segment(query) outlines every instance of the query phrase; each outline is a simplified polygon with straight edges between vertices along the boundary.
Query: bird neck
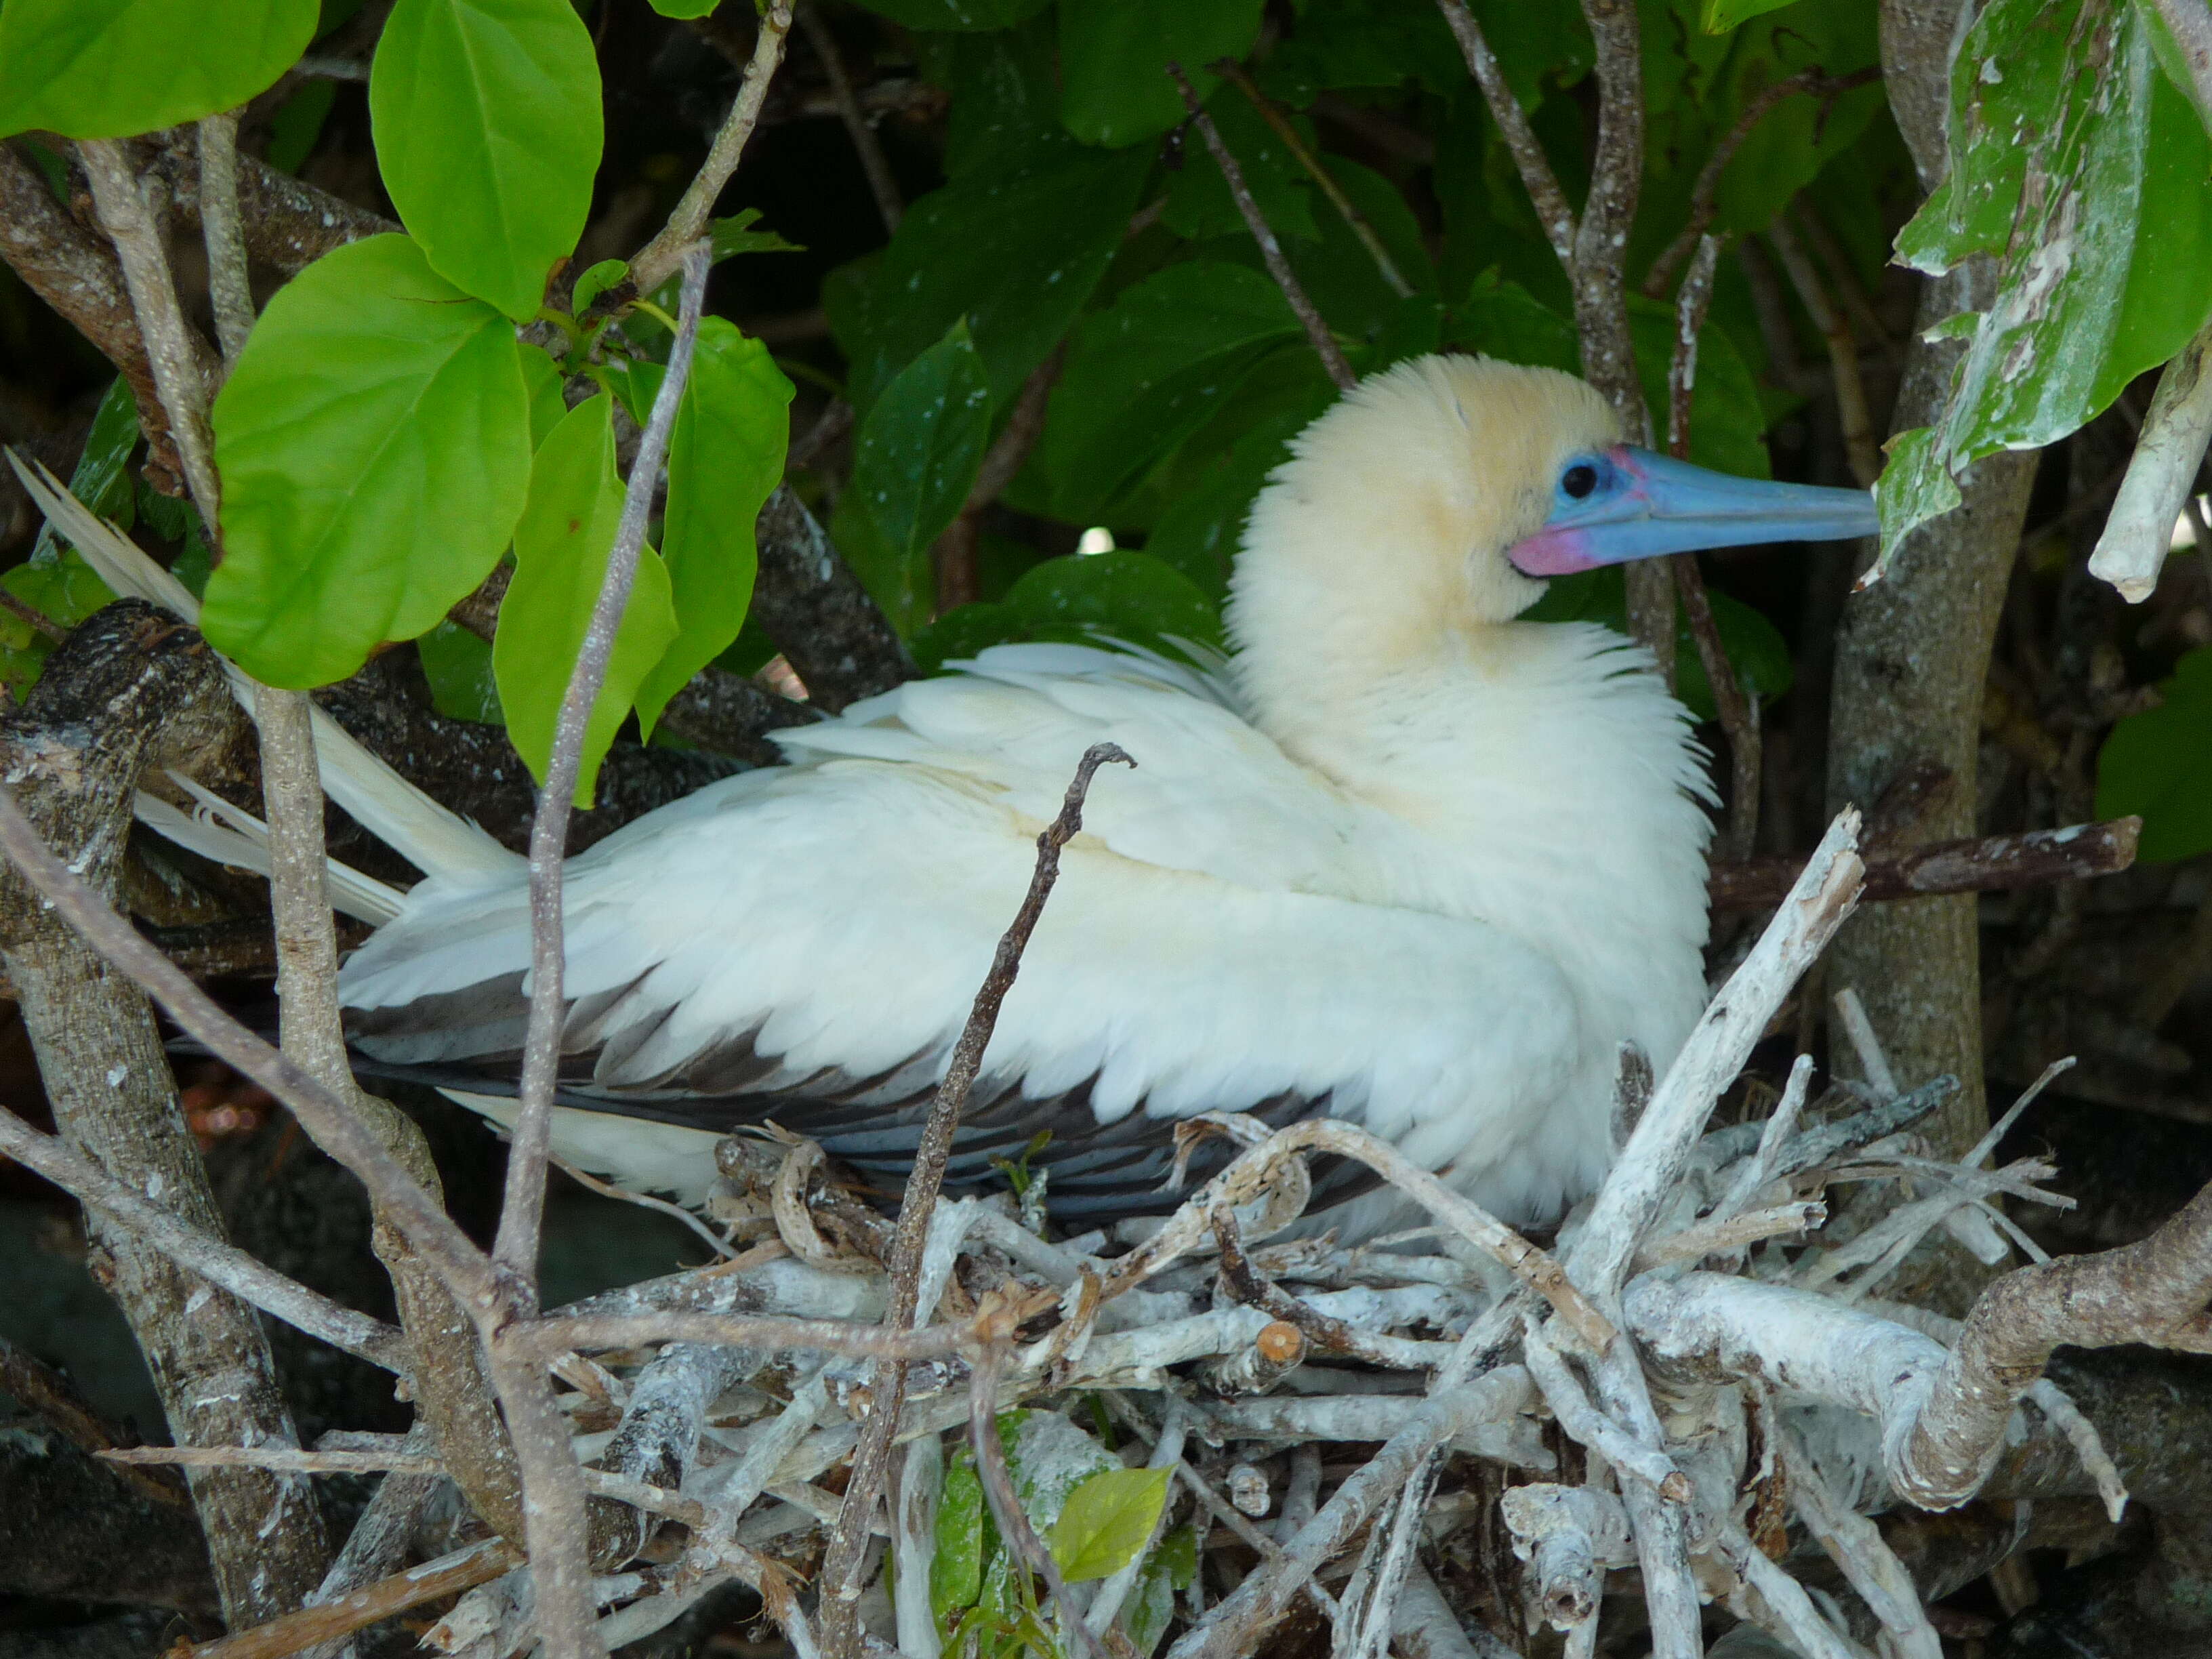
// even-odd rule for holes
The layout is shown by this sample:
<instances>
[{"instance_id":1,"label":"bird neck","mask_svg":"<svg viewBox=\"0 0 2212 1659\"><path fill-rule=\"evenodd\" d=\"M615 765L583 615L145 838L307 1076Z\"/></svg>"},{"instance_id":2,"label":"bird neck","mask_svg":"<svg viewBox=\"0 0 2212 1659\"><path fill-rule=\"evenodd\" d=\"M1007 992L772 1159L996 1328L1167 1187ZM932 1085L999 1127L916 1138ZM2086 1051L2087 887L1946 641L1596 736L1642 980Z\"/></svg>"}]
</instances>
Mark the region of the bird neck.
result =
<instances>
[{"instance_id":1,"label":"bird neck","mask_svg":"<svg viewBox=\"0 0 2212 1659\"><path fill-rule=\"evenodd\" d=\"M1702 998L1701 952L1706 935L1705 860L1711 788L1685 710L1667 691L1645 654L1613 631L1592 624L1507 623L1440 631L1427 651L1379 672L1309 643L1304 653L1247 646L1233 661L1250 718L1292 757L1316 770L1372 813L1371 896L1384 902L1483 920L1538 946L1569 969L1595 1007L1604 1004L1654 1054L1670 1054Z\"/></svg>"}]
</instances>

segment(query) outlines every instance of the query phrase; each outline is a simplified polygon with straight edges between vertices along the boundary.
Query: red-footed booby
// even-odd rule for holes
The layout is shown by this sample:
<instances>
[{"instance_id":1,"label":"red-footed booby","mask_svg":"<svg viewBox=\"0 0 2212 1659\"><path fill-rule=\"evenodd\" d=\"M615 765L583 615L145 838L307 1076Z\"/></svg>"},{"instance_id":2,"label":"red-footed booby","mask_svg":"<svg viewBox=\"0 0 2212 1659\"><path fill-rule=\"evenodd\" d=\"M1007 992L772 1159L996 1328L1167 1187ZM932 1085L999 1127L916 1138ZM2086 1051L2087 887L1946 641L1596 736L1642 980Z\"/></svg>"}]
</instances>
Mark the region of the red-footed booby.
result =
<instances>
[{"instance_id":1,"label":"red-footed booby","mask_svg":"<svg viewBox=\"0 0 2212 1659\"><path fill-rule=\"evenodd\" d=\"M1445 355L1407 362L1364 380L1296 439L1251 511L1226 610L1231 654L1198 666L1107 645L1009 645L776 737L790 763L735 775L641 818L566 866L567 1018L556 1149L583 1168L696 1203L714 1179L716 1137L772 1120L896 1185L994 951L1031 878L1036 839L1091 744L1116 742L1139 765L1102 773L997 1024L957 1146L951 1178L981 1179L1043 1132L1052 1212L1082 1222L1167 1208L1173 1127L1199 1112L1248 1112L1273 1124L1324 1113L1364 1124L1504 1219L1541 1220L1595 1185L1607 1164L1620 1045L1631 1041L1663 1068L1704 1004L1709 781L1689 720L1644 651L1601 625L1519 622L1553 574L1683 550L1873 534L1866 493L1734 479L1624 446L1617 417L1591 387L1558 372ZM380 830L427 873L341 975L356 1048L380 1072L418 1075L498 1119L510 1116L526 1011L530 927L523 864L435 843L399 824Z\"/></svg>"}]
</instances>

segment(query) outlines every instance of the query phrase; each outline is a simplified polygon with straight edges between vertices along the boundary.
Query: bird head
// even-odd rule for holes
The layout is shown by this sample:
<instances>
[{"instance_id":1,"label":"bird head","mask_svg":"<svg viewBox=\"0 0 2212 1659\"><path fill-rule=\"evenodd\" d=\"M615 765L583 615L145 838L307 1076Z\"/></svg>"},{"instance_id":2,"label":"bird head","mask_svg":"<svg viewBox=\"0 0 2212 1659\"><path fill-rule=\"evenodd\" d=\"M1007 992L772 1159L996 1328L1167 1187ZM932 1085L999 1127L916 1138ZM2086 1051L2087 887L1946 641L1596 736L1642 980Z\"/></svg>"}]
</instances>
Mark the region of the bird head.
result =
<instances>
[{"instance_id":1,"label":"bird head","mask_svg":"<svg viewBox=\"0 0 2212 1659\"><path fill-rule=\"evenodd\" d=\"M1231 622L1242 643L1252 644L1261 617L1285 605L1319 608L1364 629L1376 649L1514 618L1541 596L1546 578L1672 552L1756 543L1839 538L1874 534L1876 516L1868 492L1754 481L1708 471L1625 443L1619 418L1595 388L1562 372L1462 356L1437 355L1407 361L1363 381L1301 433L1255 503L1234 586Z\"/></svg>"}]
</instances>

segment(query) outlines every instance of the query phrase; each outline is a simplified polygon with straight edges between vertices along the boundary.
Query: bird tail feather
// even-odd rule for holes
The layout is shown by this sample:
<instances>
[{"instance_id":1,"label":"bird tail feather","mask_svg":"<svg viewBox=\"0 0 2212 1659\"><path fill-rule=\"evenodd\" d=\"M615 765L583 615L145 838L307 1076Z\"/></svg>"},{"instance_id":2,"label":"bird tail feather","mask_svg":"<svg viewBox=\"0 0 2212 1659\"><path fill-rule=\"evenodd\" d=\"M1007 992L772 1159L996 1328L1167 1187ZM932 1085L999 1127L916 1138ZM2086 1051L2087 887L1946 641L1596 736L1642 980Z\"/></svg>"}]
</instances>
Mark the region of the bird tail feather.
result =
<instances>
[{"instance_id":1,"label":"bird tail feather","mask_svg":"<svg viewBox=\"0 0 2212 1659\"><path fill-rule=\"evenodd\" d=\"M401 776L317 708L311 710L320 780L325 792L365 828L432 878L442 877L472 884L511 875L522 860L477 825L440 804ZM91 512L48 470L9 451L8 459L23 484L55 527L114 592L152 603L196 625L201 605L187 588L111 524ZM266 872L265 851L258 866L241 859L241 843L252 838L229 821L204 823L165 802L149 817L150 797L141 793L137 815L150 829L198 851L188 833L210 843L217 830L229 836L222 860ZM373 905L386 902L372 889L397 900L396 890L331 860L333 902L342 890ZM252 714L256 682L226 658L222 664L237 700ZM225 804L222 813L245 817ZM203 791L203 811L213 812Z\"/></svg>"}]
</instances>

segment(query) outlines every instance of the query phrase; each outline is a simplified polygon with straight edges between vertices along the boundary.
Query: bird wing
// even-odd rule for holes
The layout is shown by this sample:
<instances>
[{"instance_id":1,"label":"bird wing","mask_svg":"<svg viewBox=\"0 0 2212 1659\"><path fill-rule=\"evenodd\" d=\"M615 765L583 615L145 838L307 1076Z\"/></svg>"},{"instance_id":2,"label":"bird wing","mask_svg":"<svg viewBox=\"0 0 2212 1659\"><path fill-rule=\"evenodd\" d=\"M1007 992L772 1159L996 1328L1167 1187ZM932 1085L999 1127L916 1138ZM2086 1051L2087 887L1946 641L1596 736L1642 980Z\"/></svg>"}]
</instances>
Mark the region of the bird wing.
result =
<instances>
[{"instance_id":1,"label":"bird wing","mask_svg":"<svg viewBox=\"0 0 2212 1659\"><path fill-rule=\"evenodd\" d=\"M563 1103L720 1131L774 1119L866 1169L903 1165L993 956L1031 879L1038 833L1091 742L1119 741L1140 765L1102 772L986 1052L951 1174L974 1177L1045 1130L1057 1210L1134 1210L1166 1171L1175 1123L1200 1111L1248 1111L1279 1122L1323 1111L1363 1121L1435 1167L1463 1152L1504 1158L1586 1063L1574 994L1547 957L1482 923L1363 901L1343 866L1352 805L1241 721L1215 683L1166 663L1071 647L988 652L967 674L902 688L786 743L798 763L729 778L622 830L568 866ZM346 966L341 986L356 1046L374 1060L456 1089L511 1092L525 1020L529 934L525 883L429 882Z\"/></svg>"}]
</instances>

